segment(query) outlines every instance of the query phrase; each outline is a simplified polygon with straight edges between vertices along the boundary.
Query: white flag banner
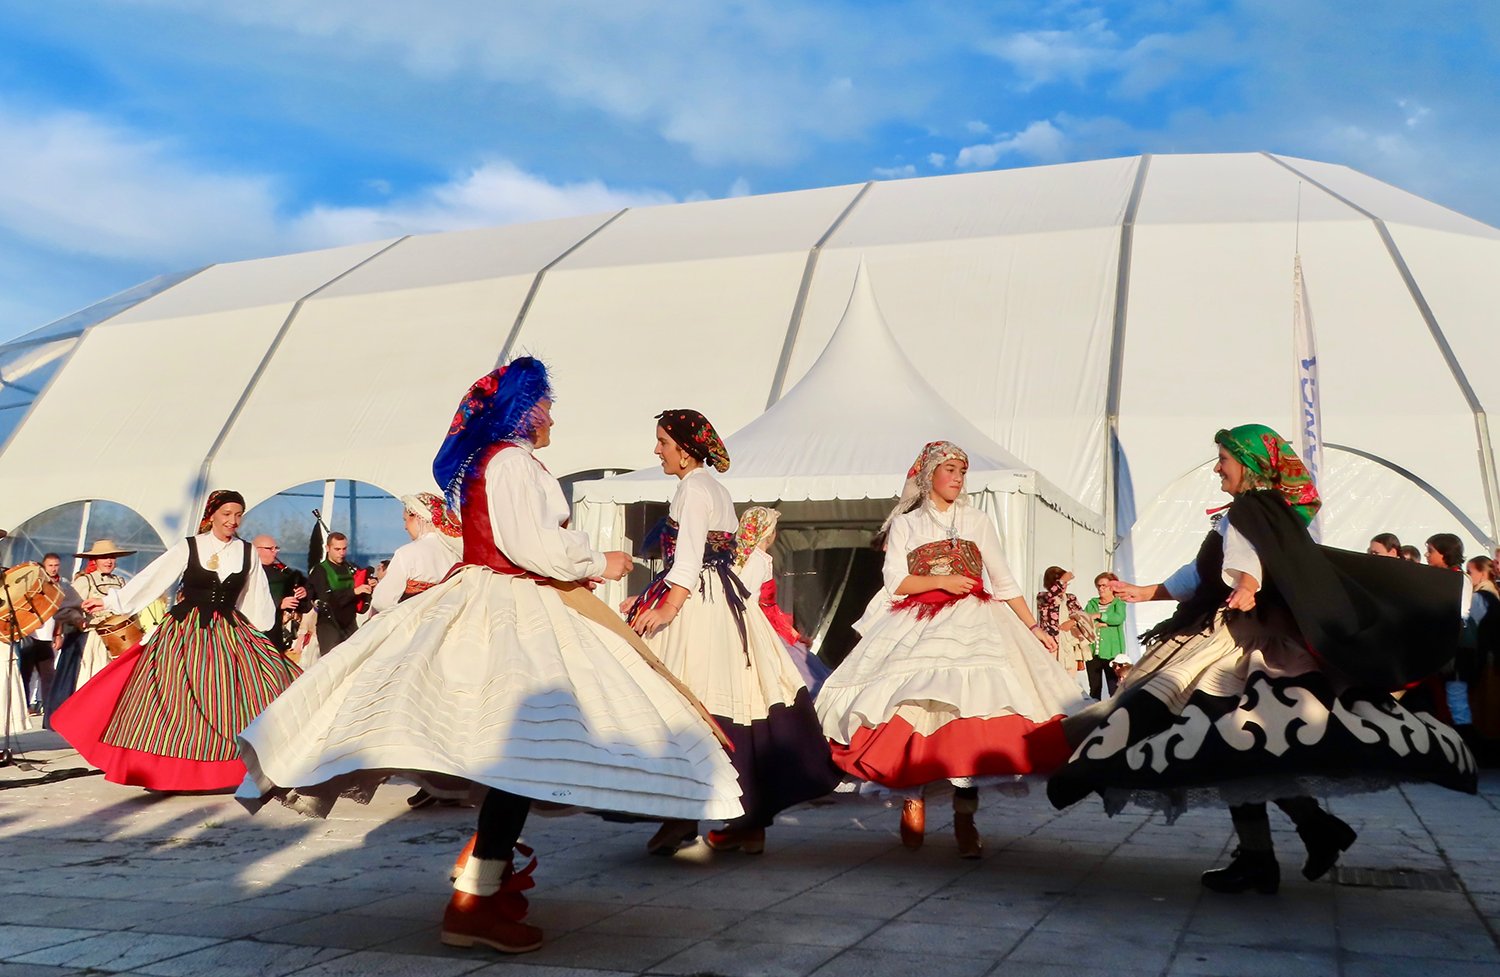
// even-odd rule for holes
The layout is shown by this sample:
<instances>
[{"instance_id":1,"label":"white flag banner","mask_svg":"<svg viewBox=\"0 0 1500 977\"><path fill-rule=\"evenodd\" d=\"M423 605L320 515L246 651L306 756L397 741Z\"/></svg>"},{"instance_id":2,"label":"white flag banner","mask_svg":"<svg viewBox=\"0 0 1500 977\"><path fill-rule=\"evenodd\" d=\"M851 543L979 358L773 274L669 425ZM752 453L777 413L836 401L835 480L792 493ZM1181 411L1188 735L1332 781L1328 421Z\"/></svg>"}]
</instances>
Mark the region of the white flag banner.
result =
<instances>
[{"instance_id":1,"label":"white flag banner","mask_svg":"<svg viewBox=\"0 0 1500 977\"><path fill-rule=\"evenodd\" d=\"M1294 283L1293 336L1297 383L1298 425L1298 451L1320 492L1323 445L1315 336L1309 297L1298 253L1294 258ZM1321 514L1308 527L1314 541L1321 541Z\"/></svg>"}]
</instances>

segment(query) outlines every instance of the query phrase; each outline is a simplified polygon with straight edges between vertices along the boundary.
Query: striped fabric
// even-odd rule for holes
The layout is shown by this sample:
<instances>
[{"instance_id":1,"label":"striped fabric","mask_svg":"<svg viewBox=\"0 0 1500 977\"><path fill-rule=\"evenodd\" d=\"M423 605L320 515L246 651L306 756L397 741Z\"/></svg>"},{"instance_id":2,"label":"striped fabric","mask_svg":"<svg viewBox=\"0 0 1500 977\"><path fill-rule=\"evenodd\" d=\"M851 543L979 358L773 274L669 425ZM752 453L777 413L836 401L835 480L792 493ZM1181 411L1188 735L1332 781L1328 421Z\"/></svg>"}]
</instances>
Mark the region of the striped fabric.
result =
<instances>
[{"instance_id":1,"label":"striped fabric","mask_svg":"<svg viewBox=\"0 0 1500 977\"><path fill-rule=\"evenodd\" d=\"M299 675L301 670L274 647L265 636L241 622L218 616L206 629L198 626L199 611L193 608L182 622L169 616L149 640L101 739L109 745L163 756L205 761L226 761L238 758L235 736Z\"/></svg>"}]
</instances>

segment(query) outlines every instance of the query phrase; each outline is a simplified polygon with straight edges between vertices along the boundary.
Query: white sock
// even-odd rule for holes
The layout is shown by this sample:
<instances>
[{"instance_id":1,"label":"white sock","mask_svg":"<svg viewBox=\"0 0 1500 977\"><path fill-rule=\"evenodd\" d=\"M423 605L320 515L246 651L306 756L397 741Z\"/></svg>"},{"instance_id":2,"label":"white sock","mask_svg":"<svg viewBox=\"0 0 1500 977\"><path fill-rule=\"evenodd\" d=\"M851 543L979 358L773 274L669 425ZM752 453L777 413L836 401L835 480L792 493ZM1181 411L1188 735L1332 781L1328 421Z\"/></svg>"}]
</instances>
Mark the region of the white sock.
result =
<instances>
[{"instance_id":1,"label":"white sock","mask_svg":"<svg viewBox=\"0 0 1500 977\"><path fill-rule=\"evenodd\" d=\"M503 871L509 864L508 860L482 859L471 856L454 882L454 886L456 890L482 897L495 894L500 888Z\"/></svg>"}]
</instances>

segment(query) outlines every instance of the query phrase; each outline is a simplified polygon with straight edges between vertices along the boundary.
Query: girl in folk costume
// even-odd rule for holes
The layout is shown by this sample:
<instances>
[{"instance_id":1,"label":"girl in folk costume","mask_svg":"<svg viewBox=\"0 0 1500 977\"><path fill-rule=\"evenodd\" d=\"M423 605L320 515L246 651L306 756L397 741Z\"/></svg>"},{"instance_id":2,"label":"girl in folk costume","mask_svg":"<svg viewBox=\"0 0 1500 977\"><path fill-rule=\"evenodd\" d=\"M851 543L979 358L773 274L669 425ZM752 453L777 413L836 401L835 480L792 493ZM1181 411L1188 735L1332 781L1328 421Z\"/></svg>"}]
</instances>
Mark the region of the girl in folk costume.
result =
<instances>
[{"instance_id":1,"label":"girl in folk costume","mask_svg":"<svg viewBox=\"0 0 1500 977\"><path fill-rule=\"evenodd\" d=\"M1476 789L1475 761L1457 734L1424 711L1413 711L1387 693L1419 681L1452 659L1461 628L1461 575L1400 561L1320 547L1306 529L1322 503L1310 475L1289 444L1263 425L1250 424L1216 434L1221 489L1233 497L1204 541L1197 558L1159 585L1137 586L1117 581L1111 587L1127 601L1176 599L1175 615L1143 637L1146 649L1114 698L1062 723L1071 741L1081 742L1071 761L1048 782L1049 797L1061 808L1097 791L1112 814L1130 801L1176 813L1193 803L1228 804L1240 844L1229 867L1204 874L1203 885L1218 891L1276 893L1280 881L1265 803L1273 800L1292 818L1308 851L1302 874L1312 880L1326 873L1357 837L1348 825L1320 808L1313 796L1374 791L1402 781L1427 781L1472 794Z\"/></svg>"},{"instance_id":2,"label":"girl in folk costume","mask_svg":"<svg viewBox=\"0 0 1500 977\"><path fill-rule=\"evenodd\" d=\"M524 356L476 381L461 404L434 464L434 476L462 516L463 563L444 580L378 616L308 670L303 679L240 734L241 750L251 774L239 796L253 811L271 795L313 816L325 816L340 795L367 801L378 784L398 774L437 794L486 787L476 834L455 865L455 889L443 918L442 942L463 947L481 943L508 953L539 948L542 931L523 922L534 863L513 872L512 850L531 853L517 842L533 800L665 818L734 817L742 813L734 773L705 714L637 649L640 639L588 591L595 580L622 578L632 563L627 553L593 551L585 534L567 529L569 506L558 482L532 453L550 444L552 390L544 365Z\"/></svg>"},{"instance_id":3,"label":"girl in folk costume","mask_svg":"<svg viewBox=\"0 0 1500 977\"><path fill-rule=\"evenodd\" d=\"M238 492L219 490L209 496L198 534L173 546L123 586L84 603L84 611L133 615L182 579L180 599L151 637L129 649L63 703L52 719L53 727L86 759L105 771L106 780L161 791L223 790L236 786L246 774L238 755L234 735L294 681L300 670L272 645L263 632L274 624L276 612L261 564L237 533L245 503Z\"/></svg>"},{"instance_id":4,"label":"girl in folk costume","mask_svg":"<svg viewBox=\"0 0 1500 977\"><path fill-rule=\"evenodd\" d=\"M443 579L463 555L461 521L448 507L441 496L425 492L400 497L404 507L404 523L411 540L394 552L382 577L372 592L372 610L376 613L387 611L398 603L424 591Z\"/></svg>"},{"instance_id":5,"label":"girl in folk costume","mask_svg":"<svg viewBox=\"0 0 1500 977\"><path fill-rule=\"evenodd\" d=\"M902 496L886 522L885 589L896 598L864 629L862 640L824 683L816 708L838 764L853 775L894 789L916 788L948 778L956 783L954 826L961 856L978 858L982 850L973 818L978 806L974 777L1046 772L1065 761L1068 748L1054 719L1082 708L1082 696L1072 677L1052 657L1056 644L1036 623L1004 560L1000 540L989 519L962 499L968 457L958 446L942 441L926 444L910 470ZM921 792L905 802L901 825L902 841L911 850L921 847L926 824Z\"/></svg>"},{"instance_id":6,"label":"girl in folk costume","mask_svg":"<svg viewBox=\"0 0 1500 977\"><path fill-rule=\"evenodd\" d=\"M814 699L822 683L832 671L821 660L811 654L806 639L796 628L791 618L778 606L773 562L769 549L776 539L776 524L780 514L778 510L754 505L742 513L735 541L735 571L778 635Z\"/></svg>"},{"instance_id":7,"label":"girl in folk costume","mask_svg":"<svg viewBox=\"0 0 1500 977\"><path fill-rule=\"evenodd\" d=\"M794 804L826 795L837 786L839 776L817 724L811 697L773 627L732 569L738 524L730 494L708 470L727 471L730 457L710 423L696 410L668 410L657 416L655 452L666 472L680 479L662 535L665 568L632 604L627 617L664 663L705 705L728 735L744 801L745 815L708 835L708 845L718 850L764 851L764 831L778 812ZM699 831L695 821L667 821L647 845L653 853L670 854Z\"/></svg>"}]
</instances>

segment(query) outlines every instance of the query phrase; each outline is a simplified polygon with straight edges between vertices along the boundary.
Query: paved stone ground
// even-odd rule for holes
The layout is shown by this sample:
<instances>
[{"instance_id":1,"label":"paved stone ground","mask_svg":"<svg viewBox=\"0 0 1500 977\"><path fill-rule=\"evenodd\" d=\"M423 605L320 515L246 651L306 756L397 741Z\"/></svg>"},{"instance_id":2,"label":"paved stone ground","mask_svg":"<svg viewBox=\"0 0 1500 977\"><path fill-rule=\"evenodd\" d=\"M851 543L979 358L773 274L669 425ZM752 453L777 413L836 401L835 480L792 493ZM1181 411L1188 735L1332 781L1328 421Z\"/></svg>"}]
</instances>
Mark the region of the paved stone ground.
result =
<instances>
[{"instance_id":1,"label":"paved stone ground","mask_svg":"<svg viewBox=\"0 0 1500 977\"><path fill-rule=\"evenodd\" d=\"M1296 872L1301 847L1288 822L1273 812L1286 880L1279 897L1215 895L1201 890L1196 875L1232 848L1226 814L1195 811L1171 827L1143 814L1107 819L1093 800L1059 815L1040 797L986 800L979 816L988 851L979 862L958 860L942 805L931 805L929 844L916 854L899 847L896 810L870 805L795 809L771 832L766 855L716 854L699 847L669 860L644 854L649 826L610 824L593 817L533 818L526 836L542 853L531 917L550 937L543 950L519 958L443 947L436 938L451 860L472 827L472 810L408 811L402 787L385 787L370 807L342 803L328 822L305 820L277 807L250 819L228 796L162 796L108 784L96 775L38 784L44 773L86 766L47 732L21 737L38 770L0 769L0 976L15 977L110 972L169 977L459 975L542 977L618 974L820 975L1276 975L1494 975L1500 972L1500 776L1490 773L1478 798L1423 787L1340 801L1334 808L1362 833L1346 866L1427 874L1349 873L1349 883L1305 883Z\"/></svg>"}]
</instances>

